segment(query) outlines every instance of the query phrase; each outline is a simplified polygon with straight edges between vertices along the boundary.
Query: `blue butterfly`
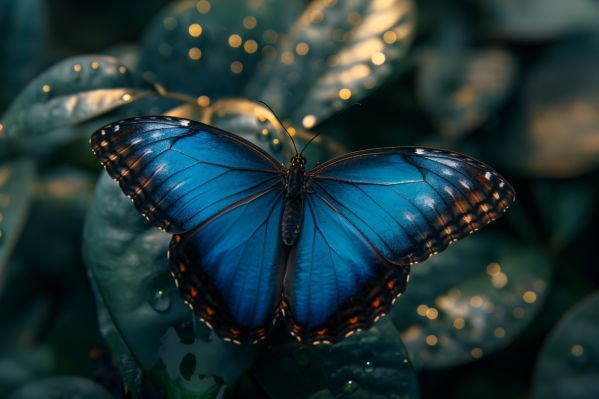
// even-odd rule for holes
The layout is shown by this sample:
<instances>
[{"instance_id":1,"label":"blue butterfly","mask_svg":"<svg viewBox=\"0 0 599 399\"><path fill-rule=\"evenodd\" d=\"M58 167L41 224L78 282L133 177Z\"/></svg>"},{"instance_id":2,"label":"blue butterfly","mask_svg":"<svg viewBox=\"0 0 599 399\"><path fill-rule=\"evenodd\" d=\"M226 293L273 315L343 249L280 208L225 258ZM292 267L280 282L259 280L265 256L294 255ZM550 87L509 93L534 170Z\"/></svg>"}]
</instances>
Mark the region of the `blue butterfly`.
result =
<instances>
[{"instance_id":1,"label":"blue butterfly","mask_svg":"<svg viewBox=\"0 0 599 399\"><path fill-rule=\"evenodd\" d=\"M104 127L93 133L90 142L94 153L143 216L156 226L173 234L169 249L169 264L182 296L200 319L224 339L235 342L256 342L266 337L277 319L284 318L290 332L299 340L316 344L337 342L354 332L370 328L376 320L388 312L407 284L410 265L424 260L500 216L514 200L514 189L489 166L466 156L441 150L415 147L376 148L340 156L306 171L306 159L297 149L287 168L255 145L231 133L194 121L169 117L145 117L124 120Z\"/></svg>"}]
</instances>

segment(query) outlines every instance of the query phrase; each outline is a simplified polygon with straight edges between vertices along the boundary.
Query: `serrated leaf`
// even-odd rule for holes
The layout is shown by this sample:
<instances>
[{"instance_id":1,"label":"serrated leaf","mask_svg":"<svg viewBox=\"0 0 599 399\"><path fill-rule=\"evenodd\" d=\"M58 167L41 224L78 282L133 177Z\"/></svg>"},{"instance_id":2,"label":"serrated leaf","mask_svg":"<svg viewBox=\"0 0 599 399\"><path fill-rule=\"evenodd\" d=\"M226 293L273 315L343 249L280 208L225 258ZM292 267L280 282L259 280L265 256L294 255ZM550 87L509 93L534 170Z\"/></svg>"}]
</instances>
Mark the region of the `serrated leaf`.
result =
<instances>
[{"instance_id":1,"label":"serrated leaf","mask_svg":"<svg viewBox=\"0 0 599 399\"><path fill-rule=\"evenodd\" d=\"M131 354L143 370L148 372L163 394L173 397L182 398L199 395L198 389L208 394L214 391L214 384L231 386L248 366L253 357L253 347L242 347L219 340L200 326L192 328L193 315L180 297L168 269L166 253L170 235L159 231L148 224L134 208L115 182L103 174L98 185L94 199L87 218L84 233L84 253L89 273L107 309L116 328ZM197 356L197 364L189 380L182 375L179 369L185 355L192 352ZM221 382L215 381L216 376Z\"/></svg>"},{"instance_id":2,"label":"serrated leaf","mask_svg":"<svg viewBox=\"0 0 599 399\"><path fill-rule=\"evenodd\" d=\"M556 399L560 398L577 399L589 399L599 397L599 344L597 338L599 334L599 293L595 292L575 306L568 312L552 331L544 344L536 363L532 393L532 399Z\"/></svg>"},{"instance_id":3,"label":"serrated leaf","mask_svg":"<svg viewBox=\"0 0 599 399\"><path fill-rule=\"evenodd\" d=\"M472 361L506 346L526 328L541 308L548 290L549 281L552 271L549 257L537 248L522 245L504 236L488 231L484 231L458 242L443 252L412 268L410 283L405 293L395 305L391 317L400 331L403 340L417 369L445 368Z\"/></svg>"},{"instance_id":4,"label":"serrated leaf","mask_svg":"<svg viewBox=\"0 0 599 399\"><path fill-rule=\"evenodd\" d=\"M25 159L8 163L4 163L0 164L0 291L4 281L4 276L6 264L13 248L16 243L27 215L35 178L35 168L33 162Z\"/></svg>"},{"instance_id":5,"label":"serrated leaf","mask_svg":"<svg viewBox=\"0 0 599 399\"><path fill-rule=\"evenodd\" d=\"M278 42L283 30L291 24L303 7L303 2L298 0L285 1L267 0L256 1L248 0L235 0L197 1L181 1L169 7L157 17L144 38L139 70L150 72L156 81L172 92L182 92L196 96L204 95L214 100L221 98L241 95L248 80L255 72L258 62L266 51Z\"/></svg>"},{"instance_id":6,"label":"serrated leaf","mask_svg":"<svg viewBox=\"0 0 599 399\"><path fill-rule=\"evenodd\" d=\"M271 344L261 355L252 369L252 373L266 392L274 399L282 399L309 398L313 399L336 398L419 398L418 385L407 354L397 331L390 320L383 319L367 332L357 333L337 344L316 346L306 345L288 340Z\"/></svg>"},{"instance_id":7,"label":"serrated leaf","mask_svg":"<svg viewBox=\"0 0 599 399\"><path fill-rule=\"evenodd\" d=\"M511 53L505 50L492 48L475 50L449 50L441 48L432 49L425 53L421 59L417 85L417 93L423 106L443 135L449 138L459 138L479 127L492 115L505 99L511 90L516 76L516 62Z\"/></svg>"},{"instance_id":8,"label":"serrated leaf","mask_svg":"<svg viewBox=\"0 0 599 399\"><path fill-rule=\"evenodd\" d=\"M362 99L396 73L409 48L415 32L416 16L415 3L411 0L378 0L366 1L354 0L342 1L316 0L310 4L282 40L280 45L270 58L265 58L245 93L247 98L259 98L266 101L294 126L310 129L317 123L329 117L333 112Z\"/></svg>"},{"instance_id":9,"label":"serrated leaf","mask_svg":"<svg viewBox=\"0 0 599 399\"><path fill-rule=\"evenodd\" d=\"M107 56L81 56L67 59L55 65L33 80L16 98L0 120L3 127L3 133L0 138L25 139L37 137L48 133L58 128L76 124L93 118L138 99L156 94L151 90L140 88L136 77L115 58Z\"/></svg>"},{"instance_id":10,"label":"serrated leaf","mask_svg":"<svg viewBox=\"0 0 599 399\"><path fill-rule=\"evenodd\" d=\"M104 388L91 380L79 377L55 377L53 378L44 379L29 383L12 394L8 399L45 399L50 397L53 399L73 399L77 398L94 399L113 399L113 396L108 393Z\"/></svg>"}]
</instances>

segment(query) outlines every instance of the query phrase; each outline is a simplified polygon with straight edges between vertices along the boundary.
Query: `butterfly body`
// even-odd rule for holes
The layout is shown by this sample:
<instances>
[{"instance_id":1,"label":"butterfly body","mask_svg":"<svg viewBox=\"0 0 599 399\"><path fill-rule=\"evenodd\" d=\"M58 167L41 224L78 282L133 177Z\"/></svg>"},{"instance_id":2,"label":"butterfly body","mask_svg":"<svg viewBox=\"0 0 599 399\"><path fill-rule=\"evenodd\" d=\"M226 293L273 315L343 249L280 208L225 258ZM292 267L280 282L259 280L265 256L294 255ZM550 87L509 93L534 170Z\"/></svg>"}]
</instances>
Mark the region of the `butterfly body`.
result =
<instances>
[{"instance_id":1,"label":"butterfly body","mask_svg":"<svg viewBox=\"0 0 599 399\"><path fill-rule=\"evenodd\" d=\"M303 201L306 189L306 173L305 169L306 159L302 154L296 154L291 160L286 176L285 190L286 190L285 204L281 226L282 240L285 245L289 247L295 244L301 230L301 225L303 213Z\"/></svg>"},{"instance_id":2,"label":"butterfly body","mask_svg":"<svg viewBox=\"0 0 599 399\"><path fill-rule=\"evenodd\" d=\"M424 260L500 216L514 200L514 191L506 181L487 165L466 156L443 150L409 147L378 148L347 154L306 170L306 160L300 152L295 155L287 168L256 146L231 133L190 120L167 117L145 117L124 120L104 127L93 134L90 140L93 152L142 215L154 225L172 234L168 255L170 268L182 296L200 319L224 339L239 343L256 342L267 337L275 322L282 318L296 339L314 344L337 342L352 333L367 329L380 317L387 314L406 286L411 265Z\"/></svg>"}]
</instances>

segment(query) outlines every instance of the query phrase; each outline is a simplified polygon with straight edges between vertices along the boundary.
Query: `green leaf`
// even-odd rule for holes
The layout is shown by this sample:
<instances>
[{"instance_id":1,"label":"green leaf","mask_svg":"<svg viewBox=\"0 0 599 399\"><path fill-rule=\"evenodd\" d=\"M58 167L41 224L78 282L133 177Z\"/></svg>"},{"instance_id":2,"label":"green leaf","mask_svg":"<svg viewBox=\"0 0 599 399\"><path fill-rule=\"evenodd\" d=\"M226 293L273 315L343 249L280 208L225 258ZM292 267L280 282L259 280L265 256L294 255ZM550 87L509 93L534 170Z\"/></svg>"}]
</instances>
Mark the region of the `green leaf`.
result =
<instances>
[{"instance_id":1,"label":"green leaf","mask_svg":"<svg viewBox=\"0 0 599 399\"><path fill-rule=\"evenodd\" d=\"M411 279L405 294L397 302L391 314L392 319L398 328L416 368L421 369L443 368L469 362L506 346L528 326L540 309L546 296L552 271L549 258L544 252L490 231L483 231L456 243L443 252L412 268Z\"/></svg>"},{"instance_id":2,"label":"green leaf","mask_svg":"<svg viewBox=\"0 0 599 399\"><path fill-rule=\"evenodd\" d=\"M56 399L73 399L77 398L94 399L113 399L113 396L108 393L103 387L92 381L81 377L54 377L29 383L12 394L8 399L45 399L49 398Z\"/></svg>"},{"instance_id":3,"label":"green leaf","mask_svg":"<svg viewBox=\"0 0 599 399\"><path fill-rule=\"evenodd\" d=\"M33 162L26 160L20 160L7 163L0 164L0 292L4 283L4 276L6 265L12 250L17 241L27 215L35 177L35 168Z\"/></svg>"},{"instance_id":4,"label":"green leaf","mask_svg":"<svg viewBox=\"0 0 599 399\"><path fill-rule=\"evenodd\" d=\"M192 0L179 2L170 6L156 18L144 38L140 62L140 70L146 72L169 91L182 92L195 96L205 95L214 100L225 97L240 96L243 92L243 88L255 71L264 53L269 53L279 41L283 30L291 25L303 6L303 2L299 0L284 1L270 0L253 1L249 0L201 1Z\"/></svg>"},{"instance_id":5,"label":"green leaf","mask_svg":"<svg viewBox=\"0 0 599 399\"><path fill-rule=\"evenodd\" d=\"M266 57L245 93L246 97L264 99L294 126L309 129L339 110L365 97L396 73L409 48L415 33L416 15L415 3L411 0L334 1L316 0L311 3L283 38L280 45L271 57Z\"/></svg>"},{"instance_id":6,"label":"green leaf","mask_svg":"<svg viewBox=\"0 0 599 399\"><path fill-rule=\"evenodd\" d=\"M516 75L516 62L511 53L505 50L493 48L470 50L449 50L441 48L427 51L421 59L417 85L417 93L423 106L443 135L449 138L459 138L479 127L494 113L511 91Z\"/></svg>"},{"instance_id":7,"label":"green leaf","mask_svg":"<svg viewBox=\"0 0 599 399\"><path fill-rule=\"evenodd\" d=\"M5 398L12 392L33 380L50 376L55 371L56 358L50 347L44 346L38 347L28 348L19 347L19 350L12 353L2 352L3 353L0 357L0 397Z\"/></svg>"},{"instance_id":8,"label":"green leaf","mask_svg":"<svg viewBox=\"0 0 599 399\"><path fill-rule=\"evenodd\" d=\"M0 0L0 54L2 54L2 61L0 67L0 109L4 109L9 102L41 68L45 57L45 47L48 30L46 1L40 0L23 0L19 1L7 0Z\"/></svg>"},{"instance_id":9,"label":"green leaf","mask_svg":"<svg viewBox=\"0 0 599 399\"><path fill-rule=\"evenodd\" d=\"M143 372L133 357L130 351L113 322L111 316L103 302L102 298L97 289L94 279L90 279L96 299L99 329L102 336L111 353L117 355L113 357L112 361L119 371L123 380L127 392L135 399L141 398L141 388Z\"/></svg>"},{"instance_id":10,"label":"green leaf","mask_svg":"<svg viewBox=\"0 0 599 399\"><path fill-rule=\"evenodd\" d=\"M396 329L388 319L383 319L367 332L357 333L334 345L311 346L288 340L270 345L261 355L252 369L252 373L269 396L275 399L283 398L287 399L302 398L320 399L325 398L419 398L419 391L417 381L406 352Z\"/></svg>"},{"instance_id":11,"label":"green leaf","mask_svg":"<svg viewBox=\"0 0 599 399\"><path fill-rule=\"evenodd\" d=\"M599 334L599 293L596 292L569 310L549 335L539 355L535 369L532 393L532 398L555 399L561 398L576 399L595 398L599 396L599 344L597 338Z\"/></svg>"},{"instance_id":12,"label":"green leaf","mask_svg":"<svg viewBox=\"0 0 599 399\"><path fill-rule=\"evenodd\" d=\"M55 65L36 78L20 93L0 120L3 126L3 137L17 139L34 138L48 133L58 128L73 125L93 118L138 99L156 94L151 90L140 88L135 76L115 58L107 56L81 56L67 59Z\"/></svg>"},{"instance_id":13,"label":"green leaf","mask_svg":"<svg viewBox=\"0 0 599 399\"><path fill-rule=\"evenodd\" d=\"M253 360L254 347L235 345L219 340L202 326L194 326L192 313L179 296L173 280L169 273L166 255L170 235L159 231L148 224L134 208L115 182L103 174L97 187L96 193L86 221L84 232L84 255L90 276L105 306L116 329L132 355L142 369L147 372L163 394L170 398L185 398L202 393L209 397L224 384L231 387ZM195 365L189 373L185 366L189 355L194 357ZM115 358L122 353L114 353Z\"/></svg>"}]
</instances>

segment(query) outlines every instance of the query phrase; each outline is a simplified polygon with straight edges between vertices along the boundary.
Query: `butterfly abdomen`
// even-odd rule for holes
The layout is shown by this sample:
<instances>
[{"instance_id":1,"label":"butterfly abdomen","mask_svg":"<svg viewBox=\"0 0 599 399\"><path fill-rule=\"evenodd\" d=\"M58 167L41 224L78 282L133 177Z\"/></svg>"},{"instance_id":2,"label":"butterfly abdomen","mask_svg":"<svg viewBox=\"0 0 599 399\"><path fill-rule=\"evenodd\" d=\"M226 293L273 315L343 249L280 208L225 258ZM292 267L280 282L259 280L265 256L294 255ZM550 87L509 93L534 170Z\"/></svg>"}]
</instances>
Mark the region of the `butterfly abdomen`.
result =
<instances>
[{"instance_id":1,"label":"butterfly abdomen","mask_svg":"<svg viewBox=\"0 0 599 399\"><path fill-rule=\"evenodd\" d=\"M301 223L303 215L303 199L305 187L305 159L301 154L297 154L291 161L291 165L287 175L286 188L286 194L285 207L283 213L281 225L281 232L283 243L288 246L293 246L296 242L301 230Z\"/></svg>"},{"instance_id":2,"label":"butterfly abdomen","mask_svg":"<svg viewBox=\"0 0 599 399\"><path fill-rule=\"evenodd\" d=\"M300 197L288 197L285 203L285 206L282 218L282 222L281 231L283 243L288 246L293 246L296 242L301 230L301 226L303 206L303 199Z\"/></svg>"}]
</instances>

